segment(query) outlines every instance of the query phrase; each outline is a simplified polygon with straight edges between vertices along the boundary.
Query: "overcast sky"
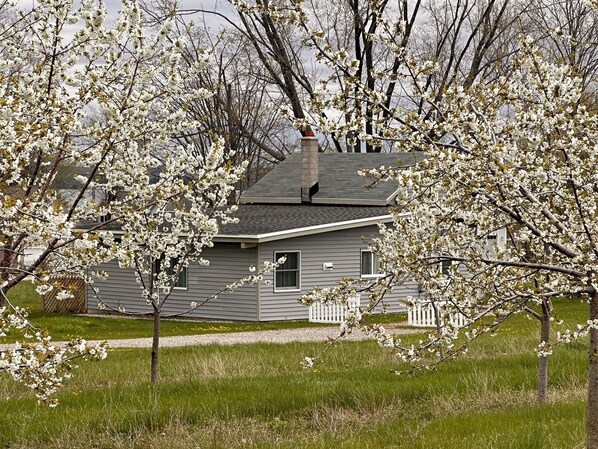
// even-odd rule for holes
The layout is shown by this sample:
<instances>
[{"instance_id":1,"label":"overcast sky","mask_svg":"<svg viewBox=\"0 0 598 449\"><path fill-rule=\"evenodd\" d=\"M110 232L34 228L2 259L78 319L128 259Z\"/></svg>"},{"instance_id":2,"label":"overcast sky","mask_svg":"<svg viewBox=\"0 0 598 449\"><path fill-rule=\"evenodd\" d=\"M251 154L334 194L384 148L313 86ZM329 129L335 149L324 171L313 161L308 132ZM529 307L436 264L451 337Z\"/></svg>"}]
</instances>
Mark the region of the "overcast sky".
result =
<instances>
[{"instance_id":1,"label":"overcast sky","mask_svg":"<svg viewBox=\"0 0 598 449\"><path fill-rule=\"evenodd\" d=\"M208 11L216 11L223 13L231 12L232 10L231 4L224 0L180 0L180 9L204 9ZM113 17L115 17L121 6L121 0L104 0L109 13ZM208 14L204 19L210 24L218 25L222 21L213 16ZM197 21L199 21L198 17Z\"/></svg>"},{"instance_id":2,"label":"overcast sky","mask_svg":"<svg viewBox=\"0 0 598 449\"><path fill-rule=\"evenodd\" d=\"M230 13L231 17L233 9L229 2L225 0L179 0L181 9L203 9L207 11L216 11L223 14ZM110 28L114 25L118 12L121 8L121 0L104 0L108 12L107 27ZM212 30L216 31L219 26L226 22L217 16L209 14L201 15L199 13L195 19L196 22L205 21ZM63 34L66 37L71 36L77 31L79 24L65 26ZM25 9L29 9L34 5L36 0L22 0L21 6ZM191 17L187 17L187 20L191 20Z\"/></svg>"}]
</instances>

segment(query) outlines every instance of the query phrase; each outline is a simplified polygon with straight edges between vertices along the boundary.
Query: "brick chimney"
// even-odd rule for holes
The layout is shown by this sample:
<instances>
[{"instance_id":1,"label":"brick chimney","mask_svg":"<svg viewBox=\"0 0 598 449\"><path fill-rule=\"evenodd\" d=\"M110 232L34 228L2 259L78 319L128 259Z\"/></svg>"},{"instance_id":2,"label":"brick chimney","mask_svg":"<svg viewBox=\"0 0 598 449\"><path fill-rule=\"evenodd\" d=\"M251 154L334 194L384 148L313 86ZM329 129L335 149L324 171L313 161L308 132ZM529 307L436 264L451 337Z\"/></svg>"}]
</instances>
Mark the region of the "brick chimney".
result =
<instances>
[{"instance_id":1,"label":"brick chimney","mask_svg":"<svg viewBox=\"0 0 598 449\"><path fill-rule=\"evenodd\" d=\"M301 197L303 203L310 203L312 196L319 190L318 159L318 140L311 131L307 131L305 137L301 137Z\"/></svg>"}]
</instances>

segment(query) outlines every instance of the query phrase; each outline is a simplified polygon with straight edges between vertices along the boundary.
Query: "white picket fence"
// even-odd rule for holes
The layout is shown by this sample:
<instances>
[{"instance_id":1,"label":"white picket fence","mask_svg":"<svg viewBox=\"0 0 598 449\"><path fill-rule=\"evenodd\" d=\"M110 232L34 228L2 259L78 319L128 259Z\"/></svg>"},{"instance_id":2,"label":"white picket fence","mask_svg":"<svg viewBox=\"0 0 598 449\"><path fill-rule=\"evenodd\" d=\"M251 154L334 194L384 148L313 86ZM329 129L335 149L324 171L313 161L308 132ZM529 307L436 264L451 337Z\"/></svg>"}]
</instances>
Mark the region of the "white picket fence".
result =
<instances>
[{"instance_id":1,"label":"white picket fence","mask_svg":"<svg viewBox=\"0 0 598 449\"><path fill-rule=\"evenodd\" d=\"M437 321L434 307L433 307L432 303L425 303L421 304L418 304L408 307L408 325L415 327L437 327ZM463 327L467 324L466 317L462 314L456 311L449 315L449 322L454 326ZM446 306L447 301L436 301L436 307L440 309Z\"/></svg>"},{"instance_id":2,"label":"white picket fence","mask_svg":"<svg viewBox=\"0 0 598 449\"><path fill-rule=\"evenodd\" d=\"M348 309L354 309L360 307L360 295L357 295L348 299L347 304L327 303L328 304L318 303L312 304L309 308L309 322L326 323L339 323L344 321L346 313Z\"/></svg>"}]
</instances>

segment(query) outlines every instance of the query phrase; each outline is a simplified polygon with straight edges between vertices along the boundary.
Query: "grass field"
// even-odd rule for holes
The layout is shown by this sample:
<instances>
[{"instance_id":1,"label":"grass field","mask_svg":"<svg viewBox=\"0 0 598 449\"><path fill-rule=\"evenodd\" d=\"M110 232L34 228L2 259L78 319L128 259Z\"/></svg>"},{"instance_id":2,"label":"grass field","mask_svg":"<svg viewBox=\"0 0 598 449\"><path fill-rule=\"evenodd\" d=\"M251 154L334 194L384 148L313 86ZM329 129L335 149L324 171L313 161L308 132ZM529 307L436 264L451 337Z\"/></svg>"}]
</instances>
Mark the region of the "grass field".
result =
<instances>
[{"instance_id":1,"label":"grass field","mask_svg":"<svg viewBox=\"0 0 598 449\"><path fill-rule=\"evenodd\" d=\"M87 339L101 340L106 339L151 337L153 326L151 318L125 319L120 316L101 316L103 317L42 312L41 302L32 284L25 282L10 291L8 297L14 305L26 308L29 312L29 319L34 325L47 330L56 341L67 340L78 336ZM241 322L209 322L163 319L161 326L161 336L172 336L230 332L237 332L292 328L321 325L304 321L266 322L257 323ZM20 336L12 335L1 341L8 343L16 341Z\"/></svg>"},{"instance_id":2,"label":"grass field","mask_svg":"<svg viewBox=\"0 0 598 449\"><path fill-rule=\"evenodd\" d=\"M152 333L153 325L151 318L126 319L121 316L105 316L101 317L60 313L48 313L42 311L41 302L32 284L25 282L10 291L8 297L14 305L26 308L29 312L29 319L34 325L47 330L55 341L68 340L75 337L81 337L89 340L118 339L150 337ZM249 322L230 322L200 321L164 319L161 323L161 336L172 336L233 332L239 332L310 327L316 327L322 325L305 321ZM405 317L394 314L375 317L373 321L382 322L397 322L404 321ZM20 335L10 335L1 342L10 343L19 339Z\"/></svg>"},{"instance_id":3,"label":"grass field","mask_svg":"<svg viewBox=\"0 0 598 449\"><path fill-rule=\"evenodd\" d=\"M481 338L466 357L446 363L437 370L398 377L388 372L398 366L393 354L369 342L345 342L329 351L315 370L305 371L299 366L302 358L320 351L321 344L252 345L167 348L162 350L161 385L149 384L149 350L114 350L103 363L83 363L59 395L60 405L56 410L39 406L29 392L5 377L0 377L0 447L22 448L299 448L583 448L587 342L578 342L556 349L550 361L549 404L539 406L535 401L535 372L537 360L531 349L537 344L537 324L520 316L510 321L496 337ZM560 317L568 324L585 320L587 305L577 302L559 303Z\"/></svg>"}]
</instances>

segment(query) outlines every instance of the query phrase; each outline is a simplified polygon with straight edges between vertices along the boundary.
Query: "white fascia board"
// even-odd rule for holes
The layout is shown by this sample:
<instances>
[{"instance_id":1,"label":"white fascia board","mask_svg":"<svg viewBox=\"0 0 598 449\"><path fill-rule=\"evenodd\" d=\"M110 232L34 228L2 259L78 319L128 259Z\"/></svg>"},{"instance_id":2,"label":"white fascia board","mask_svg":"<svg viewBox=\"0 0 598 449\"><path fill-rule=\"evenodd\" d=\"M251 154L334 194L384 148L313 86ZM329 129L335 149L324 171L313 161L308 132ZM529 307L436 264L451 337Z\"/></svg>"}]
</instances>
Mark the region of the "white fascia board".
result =
<instances>
[{"instance_id":1,"label":"white fascia board","mask_svg":"<svg viewBox=\"0 0 598 449\"><path fill-rule=\"evenodd\" d=\"M310 200L312 204L340 205L345 205L376 206L387 206L387 200L367 199L357 199L335 198L327 198L314 197Z\"/></svg>"},{"instance_id":2,"label":"white fascia board","mask_svg":"<svg viewBox=\"0 0 598 449\"><path fill-rule=\"evenodd\" d=\"M256 197L248 196L244 197L242 196L239 200L239 204L302 204L301 198L297 197L262 197L258 196Z\"/></svg>"},{"instance_id":3,"label":"white fascia board","mask_svg":"<svg viewBox=\"0 0 598 449\"><path fill-rule=\"evenodd\" d=\"M373 225L379 223L392 221L392 214L385 215L325 224L268 233L252 235L219 235L213 240L220 242L238 242L240 241L261 243L308 235L323 233L327 232Z\"/></svg>"},{"instance_id":4,"label":"white fascia board","mask_svg":"<svg viewBox=\"0 0 598 449\"><path fill-rule=\"evenodd\" d=\"M393 204L400 190L398 187L391 195L387 198L386 203L389 205Z\"/></svg>"}]
</instances>

